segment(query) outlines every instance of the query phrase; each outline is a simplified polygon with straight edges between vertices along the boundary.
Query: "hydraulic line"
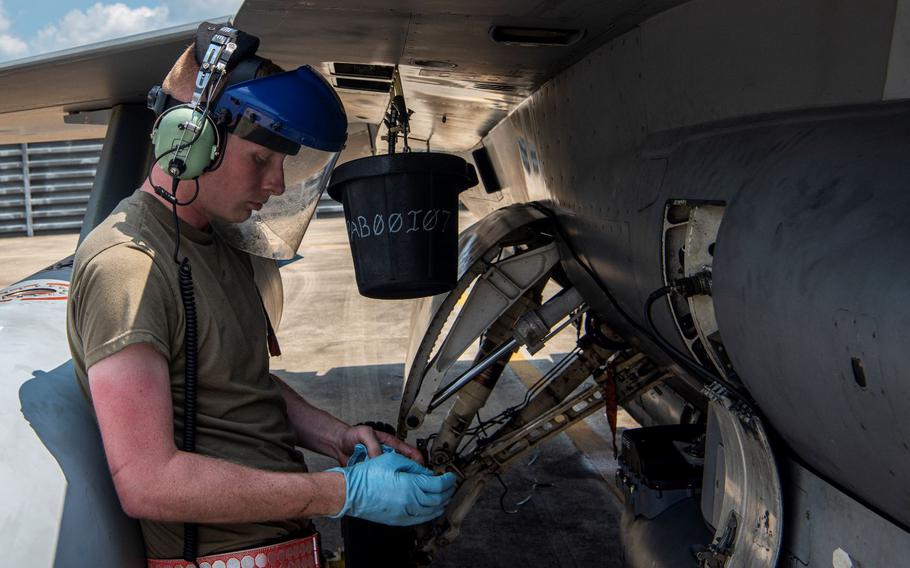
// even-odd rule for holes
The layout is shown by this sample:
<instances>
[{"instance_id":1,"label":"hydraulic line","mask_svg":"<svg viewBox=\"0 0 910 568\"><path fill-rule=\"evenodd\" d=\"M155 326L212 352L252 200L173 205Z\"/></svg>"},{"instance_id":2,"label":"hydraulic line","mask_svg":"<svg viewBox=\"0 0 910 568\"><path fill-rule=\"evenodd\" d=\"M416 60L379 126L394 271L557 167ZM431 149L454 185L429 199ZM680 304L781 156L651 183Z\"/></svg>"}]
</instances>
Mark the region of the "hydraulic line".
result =
<instances>
[{"instance_id":1,"label":"hydraulic line","mask_svg":"<svg viewBox=\"0 0 910 568\"><path fill-rule=\"evenodd\" d=\"M685 357L690 360L693 360L686 356L668 342L658 330L653 320L653 307L656 300L671 293L679 291L689 285L686 279L680 279L673 284L659 288L650 294L645 303L644 308L644 317L654 336L662 347L669 352L674 354L679 357ZM714 375L713 380L723 385L728 389L744 399L748 400L749 396L743 389L720 375ZM702 365L697 366L704 368Z\"/></svg>"}]
</instances>

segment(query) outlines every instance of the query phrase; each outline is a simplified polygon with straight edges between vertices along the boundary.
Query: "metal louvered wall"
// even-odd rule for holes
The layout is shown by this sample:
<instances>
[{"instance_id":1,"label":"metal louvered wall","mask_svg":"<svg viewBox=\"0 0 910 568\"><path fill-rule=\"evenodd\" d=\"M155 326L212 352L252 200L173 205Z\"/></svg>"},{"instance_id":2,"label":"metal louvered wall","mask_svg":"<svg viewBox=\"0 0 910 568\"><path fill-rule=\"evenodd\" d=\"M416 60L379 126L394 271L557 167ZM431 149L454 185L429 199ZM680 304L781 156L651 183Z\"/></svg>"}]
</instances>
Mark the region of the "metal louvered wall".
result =
<instances>
[{"instance_id":1,"label":"metal louvered wall","mask_svg":"<svg viewBox=\"0 0 910 568\"><path fill-rule=\"evenodd\" d=\"M0 235L32 235L54 230L80 230L102 147L102 140L79 141L5 145L0 145Z\"/></svg>"},{"instance_id":2,"label":"metal louvered wall","mask_svg":"<svg viewBox=\"0 0 910 568\"><path fill-rule=\"evenodd\" d=\"M0 236L36 235L43 232L67 230L78 231L81 227L101 154L103 139L92 140L0 145ZM340 214L343 207L324 194L317 207L317 217Z\"/></svg>"}]
</instances>

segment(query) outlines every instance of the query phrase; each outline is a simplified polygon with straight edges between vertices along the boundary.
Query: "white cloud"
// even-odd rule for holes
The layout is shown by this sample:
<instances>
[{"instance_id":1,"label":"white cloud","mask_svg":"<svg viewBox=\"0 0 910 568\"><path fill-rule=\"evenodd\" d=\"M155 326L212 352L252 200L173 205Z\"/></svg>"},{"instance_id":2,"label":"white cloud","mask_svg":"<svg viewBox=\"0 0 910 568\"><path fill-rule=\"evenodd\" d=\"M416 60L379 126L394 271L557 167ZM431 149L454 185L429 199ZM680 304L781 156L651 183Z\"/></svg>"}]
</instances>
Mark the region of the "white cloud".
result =
<instances>
[{"instance_id":1,"label":"white cloud","mask_svg":"<svg viewBox=\"0 0 910 568\"><path fill-rule=\"evenodd\" d=\"M97 42L162 28L169 25L168 15L169 11L167 6L146 7L131 8L122 3L104 4L98 2L84 11L76 9L69 12L57 22L39 30L35 38L29 42L34 52L44 52Z\"/></svg>"},{"instance_id":2,"label":"white cloud","mask_svg":"<svg viewBox=\"0 0 910 568\"><path fill-rule=\"evenodd\" d=\"M180 23L192 21L200 21L204 19L236 14L244 0L164 0L164 4L170 7L171 20L175 23Z\"/></svg>"},{"instance_id":3,"label":"white cloud","mask_svg":"<svg viewBox=\"0 0 910 568\"><path fill-rule=\"evenodd\" d=\"M23 38L13 33L13 22L4 9L3 0L0 0L0 61L84 45L186 23L236 14L244 0L150 0L151 5L132 8L121 2L108 3L97 2L85 10L74 9L42 28L30 38Z\"/></svg>"},{"instance_id":4,"label":"white cloud","mask_svg":"<svg viewBox=\"0 0 910 568\"><path fill-rule=\"evenodd\" d=\"M28 52L28 46L26 42L15 36L7 34L0 34L0 59L10 59L25 56Z\"/></svg>"},{"instance_id":5,"label":"white cloud","mask_svg":"<svg viewBox=\"0 0 910 568\"><path fill-rule=\"evenodd\" d=\"M0 32L4 33L8 31L11 26L11 22L7 15L6 15L4 6L2 1L0 1Z\"/></svg>"},{"instance_id":6,"label":"white cloud","mask_svg":"<svg viewBox=\"0 0 910 568\"><path fill-rule=\"evenodd\" d=\"M13 34L8 33L12 25L11 21L6 14L2 1L0 0L0 59L6 59L24 56L28 51L28 47L25 41Z\"/></svg>"}]
</instances>

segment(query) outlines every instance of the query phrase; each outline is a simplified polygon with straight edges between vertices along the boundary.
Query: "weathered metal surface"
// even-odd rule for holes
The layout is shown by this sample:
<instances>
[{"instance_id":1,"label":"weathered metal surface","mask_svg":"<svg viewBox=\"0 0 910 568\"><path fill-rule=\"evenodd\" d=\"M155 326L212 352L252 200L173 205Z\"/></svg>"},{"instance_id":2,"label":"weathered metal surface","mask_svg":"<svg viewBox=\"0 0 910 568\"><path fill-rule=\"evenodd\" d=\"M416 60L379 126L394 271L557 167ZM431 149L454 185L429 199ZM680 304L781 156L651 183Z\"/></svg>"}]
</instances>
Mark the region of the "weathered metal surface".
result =
<instances>
[{"instance_id":1,"label":"weathered metal surface","mask_svg":"<svg viewBox=\"0 0 910 568\"><path fill-rule=\"evenodd\" d=\"M0 292L0 376L4 377L0 395L0 414L4 463L0 470L0 531L7 546L5 562L9 564L70 568L89 566L110 567L144 567L144 550L138 525L122 512L108 470L97 425L76 381L66 340L65 313L69 270L38 274Z\"/></svg>"}]
</instances>

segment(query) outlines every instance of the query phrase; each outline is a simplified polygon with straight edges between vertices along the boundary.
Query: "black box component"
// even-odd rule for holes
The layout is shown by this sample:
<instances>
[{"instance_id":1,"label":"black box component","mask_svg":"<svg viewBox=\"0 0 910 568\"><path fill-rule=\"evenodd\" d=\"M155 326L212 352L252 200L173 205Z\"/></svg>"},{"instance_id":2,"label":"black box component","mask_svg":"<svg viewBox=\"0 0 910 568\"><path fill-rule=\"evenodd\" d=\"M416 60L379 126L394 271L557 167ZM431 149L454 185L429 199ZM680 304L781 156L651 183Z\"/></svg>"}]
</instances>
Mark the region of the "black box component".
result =
<instances>
[{"instance_id":1,"label":"black box component","mask_svg":"<svg viewBox=\"0 0 910 568\"><path fill-rule=\"evenodd\" d=\"M487 194L492 194L500 191L502 187L495 170L488 150L484 145L472 152L472 156L477 171L483 184L484 189Z\"/></svg>"},{"instance_id":2,"label":"black box component","mask_svg":"<svg viewBox=\"0 0 910 568\"><path fill-rule=\"evenodd\" d=\"M670 425L624 430L621 440L621 451L616 478L617 485L624 492L626 505L636 514L652 519L677 502L700 493L703 469L705 425Z\"/></svg>"}]
</instances>

